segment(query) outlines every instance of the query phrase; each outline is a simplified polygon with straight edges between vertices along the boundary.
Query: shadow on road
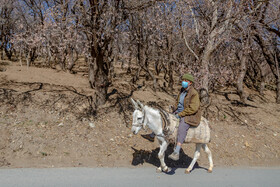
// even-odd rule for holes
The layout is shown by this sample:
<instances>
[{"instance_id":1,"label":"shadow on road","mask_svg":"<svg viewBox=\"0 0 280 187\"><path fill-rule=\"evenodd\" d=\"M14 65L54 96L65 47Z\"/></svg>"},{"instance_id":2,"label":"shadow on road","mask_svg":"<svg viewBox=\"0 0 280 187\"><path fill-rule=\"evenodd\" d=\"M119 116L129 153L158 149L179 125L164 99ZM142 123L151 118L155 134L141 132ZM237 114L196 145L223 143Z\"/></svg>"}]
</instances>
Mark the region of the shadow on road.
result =
<instances>
[{"instance_id":1,"label":"shadow on road","mask_svg":"<svg viewBox=\"0 0 280 187\"><path fill-rule=\"evenodd\" d=\"M148 163L157 167L161 166L160 165L160 162L158 158L159 147L151 151L149 150L144 150L142 149L138 150L133 147L131 147L134 151L133 155L133 159L131 164L134 166L145 163ZM180 157L178 161L174 161L168 158L168 154L169 156L173 151L173 145L169 145L165 153L165 162L167 166L171 168L171 171L170 171L165 174L171 175L175 174L176 170L179 168L187 168L190 164L192 160L192 158L185 154L183 150L181 149L180 153ZM196 169L202 169L207 170L206 168L202 167L199 166L197 162L194 166L193 170Z\"/></svg>"}]
</instances>

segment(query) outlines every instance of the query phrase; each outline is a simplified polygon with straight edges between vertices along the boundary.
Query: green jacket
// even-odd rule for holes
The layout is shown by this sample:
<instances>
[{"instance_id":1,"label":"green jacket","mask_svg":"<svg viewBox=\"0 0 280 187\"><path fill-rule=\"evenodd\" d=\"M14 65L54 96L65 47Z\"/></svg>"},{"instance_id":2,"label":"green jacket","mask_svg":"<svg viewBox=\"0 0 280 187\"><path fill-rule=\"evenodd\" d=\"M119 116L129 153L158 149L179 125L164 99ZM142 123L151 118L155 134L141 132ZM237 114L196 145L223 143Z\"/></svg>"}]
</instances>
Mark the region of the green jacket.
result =
<instances>
[{"instance_id":1,"label":"green jacket","mask_svg":"<svg viewBox=\"0 0 280 187\"><path fill-rule=\"evenodd\" d=\"M193 86L190 86L188 90L184 100L184 110L178 114L181 117L185 117L185 122L192 126L198 126L200 122L202 113L200 107L200 101L198 92L197 92ZM177 97L176 103L175 104L175 108L177 108L179 101L181 92L180 92Z\"/></svg>"}]
</instances>

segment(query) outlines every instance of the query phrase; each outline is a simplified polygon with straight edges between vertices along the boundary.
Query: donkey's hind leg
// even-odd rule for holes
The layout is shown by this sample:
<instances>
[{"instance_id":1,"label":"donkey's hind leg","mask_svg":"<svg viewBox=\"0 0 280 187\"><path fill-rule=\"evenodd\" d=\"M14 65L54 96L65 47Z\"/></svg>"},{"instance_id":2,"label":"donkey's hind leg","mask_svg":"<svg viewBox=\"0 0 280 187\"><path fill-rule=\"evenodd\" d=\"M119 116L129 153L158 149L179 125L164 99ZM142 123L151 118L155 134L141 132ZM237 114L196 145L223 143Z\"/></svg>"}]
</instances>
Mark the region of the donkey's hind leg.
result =
<instances>
[{"instance_id":1,"label":"donkey's hind leg","mask_svg":"<svg viewBox=\"0 0 280 187\"><path fill-rule=\"evenodd\" d=\"M186 174L190 173L190 172L193 168L193 167L200 155L200 152L202 144L200 143L196 143L196 150L194 156L194 157L191 163L187 169L185 171Z\"/></svg>"},{"instance_id":2,"label":"donkey's hind leg","mask_svg":"<svg viewBox=\"0 0 280 187\"><path fill-rule=\"evenodd\" d=\"M164 159L165 155L165 152L167 148L168 144L163 138L158 138L160 145L160 149L158 155L158 159L159 157L161 165L158 169L157 167L157 172L162 172L160 171L168 172L168 168L165 163Z\"/></svg>"},{"instance_id":3,"label":"donkey's hind leg","mask_svg":"<svg viewBox=\"0 0 280 187\"><path fill-rule=\"evenodd\" d=\"M213 169L213 165L212 154L210 150L207 145L208 144L203 144L202 146L203 150L207 153L209 162L209 166L210 165L208 169L208 172L211 173Z\"/></svg>"}]
</instances>

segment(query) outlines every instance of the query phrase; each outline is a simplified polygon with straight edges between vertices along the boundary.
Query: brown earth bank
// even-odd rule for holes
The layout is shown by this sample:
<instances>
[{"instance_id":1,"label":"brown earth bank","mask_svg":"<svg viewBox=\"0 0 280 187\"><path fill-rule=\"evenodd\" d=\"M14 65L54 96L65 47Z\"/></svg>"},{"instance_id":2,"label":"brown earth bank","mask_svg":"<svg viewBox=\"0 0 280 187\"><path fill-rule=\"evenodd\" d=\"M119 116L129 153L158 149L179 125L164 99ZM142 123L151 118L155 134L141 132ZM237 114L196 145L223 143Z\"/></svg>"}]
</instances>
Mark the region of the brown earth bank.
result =
<instances>
[{"instance_id":1,"label":"brown earth bank","mask_svg":"<svg viewBox=\"0 0 280 187\"><path fill-rule=\"evenodd\" d=\"M93 91L89 88L88 79L82 73L72 74L52 69L21 66L14 63L6 66L0 76L0 168L37 167L112 167L159 166L157 155L159 148L157 141L152 143L140 136L151 132L142 130L139 135L132 135L130 129L133 109L129 99L131 97L151 106L158 105L166 109L174 102L174 96L179 89L179 85L171 92L164 90L154 92L149 86L149 83L142 80L136 86L130 83L131 77L119 68L112 84L109 89L108 100L106 104L100 107L94 115L91 108ZM280 106L275 103L275 93L267 90L264 96L260 96L255 90L245 89L251 98L246 105L239 104L236 92L233 88L224 88L211 93L211 104L205 111L205 115L211 123L211 140L209 147L212 152L215 166L280 166ZM167 165L171 167L187 167L193 157L195 144L184 144L179 162L172 162L167 157L172 151L172 145L168 148L166 156ZM203 151L197 165L203 167L209 167L206 155Z\"/></svg>"}]
</instances>

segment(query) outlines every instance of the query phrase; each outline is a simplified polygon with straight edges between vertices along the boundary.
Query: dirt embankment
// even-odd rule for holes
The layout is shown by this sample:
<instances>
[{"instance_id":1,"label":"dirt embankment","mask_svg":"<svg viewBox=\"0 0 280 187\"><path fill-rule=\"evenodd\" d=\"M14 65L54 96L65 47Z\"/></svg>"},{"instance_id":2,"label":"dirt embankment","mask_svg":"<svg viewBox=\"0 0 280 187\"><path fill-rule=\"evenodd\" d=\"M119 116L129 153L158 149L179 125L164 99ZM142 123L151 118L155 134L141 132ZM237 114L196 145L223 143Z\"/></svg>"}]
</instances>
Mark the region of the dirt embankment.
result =
<instances>
[{"instance_id":1,"label":"dirt embankment","mask_svg":"<svg viewBox=\"0 0 280 187\"><path fill-rule=\"evenodd\" d=\"M14 65L5 66L5 71L0 73L0 167L56 167L79 166L86 167L119 166L160 165L157 158L158 146L157 142L151 143L139 135L133 136L130 131L132 114L133 109L127 98L131 97L138 99L147 104L155 102L166 108L175 101L172 95L177 93L175 89L174 93L154 92L147 86L141 85L134 86L129 83L130 78L120 71L109 90L110 94L109 101L101 107L96 116L92 116L90 108L92 91L89 87L87 78L79 74L70 74L49 69L31 67L27 68ZM280 150L280 106L275 103L275 93L267 90L264 97L258 95L255 91L247 90L251 99L246 106L239 104L237 94L232 94L234 90L227 89L218 91L211 95L211 105L207 110L207 117L210 121L211 127L211 142L209 146L212 151L215 166L280 166L279 156ZM181 158L177 163L166 159L168 166L185 167L189 164L194 152L194 144L184 144ZM202 154L198 162L200 166L207 167L208 163L206 154ZM167 155L172 151L171 145L168 150ZM141 131L142 135L150 132ZM131 96L131 90L135 90Z\"/></svg>"}]
</instances>

